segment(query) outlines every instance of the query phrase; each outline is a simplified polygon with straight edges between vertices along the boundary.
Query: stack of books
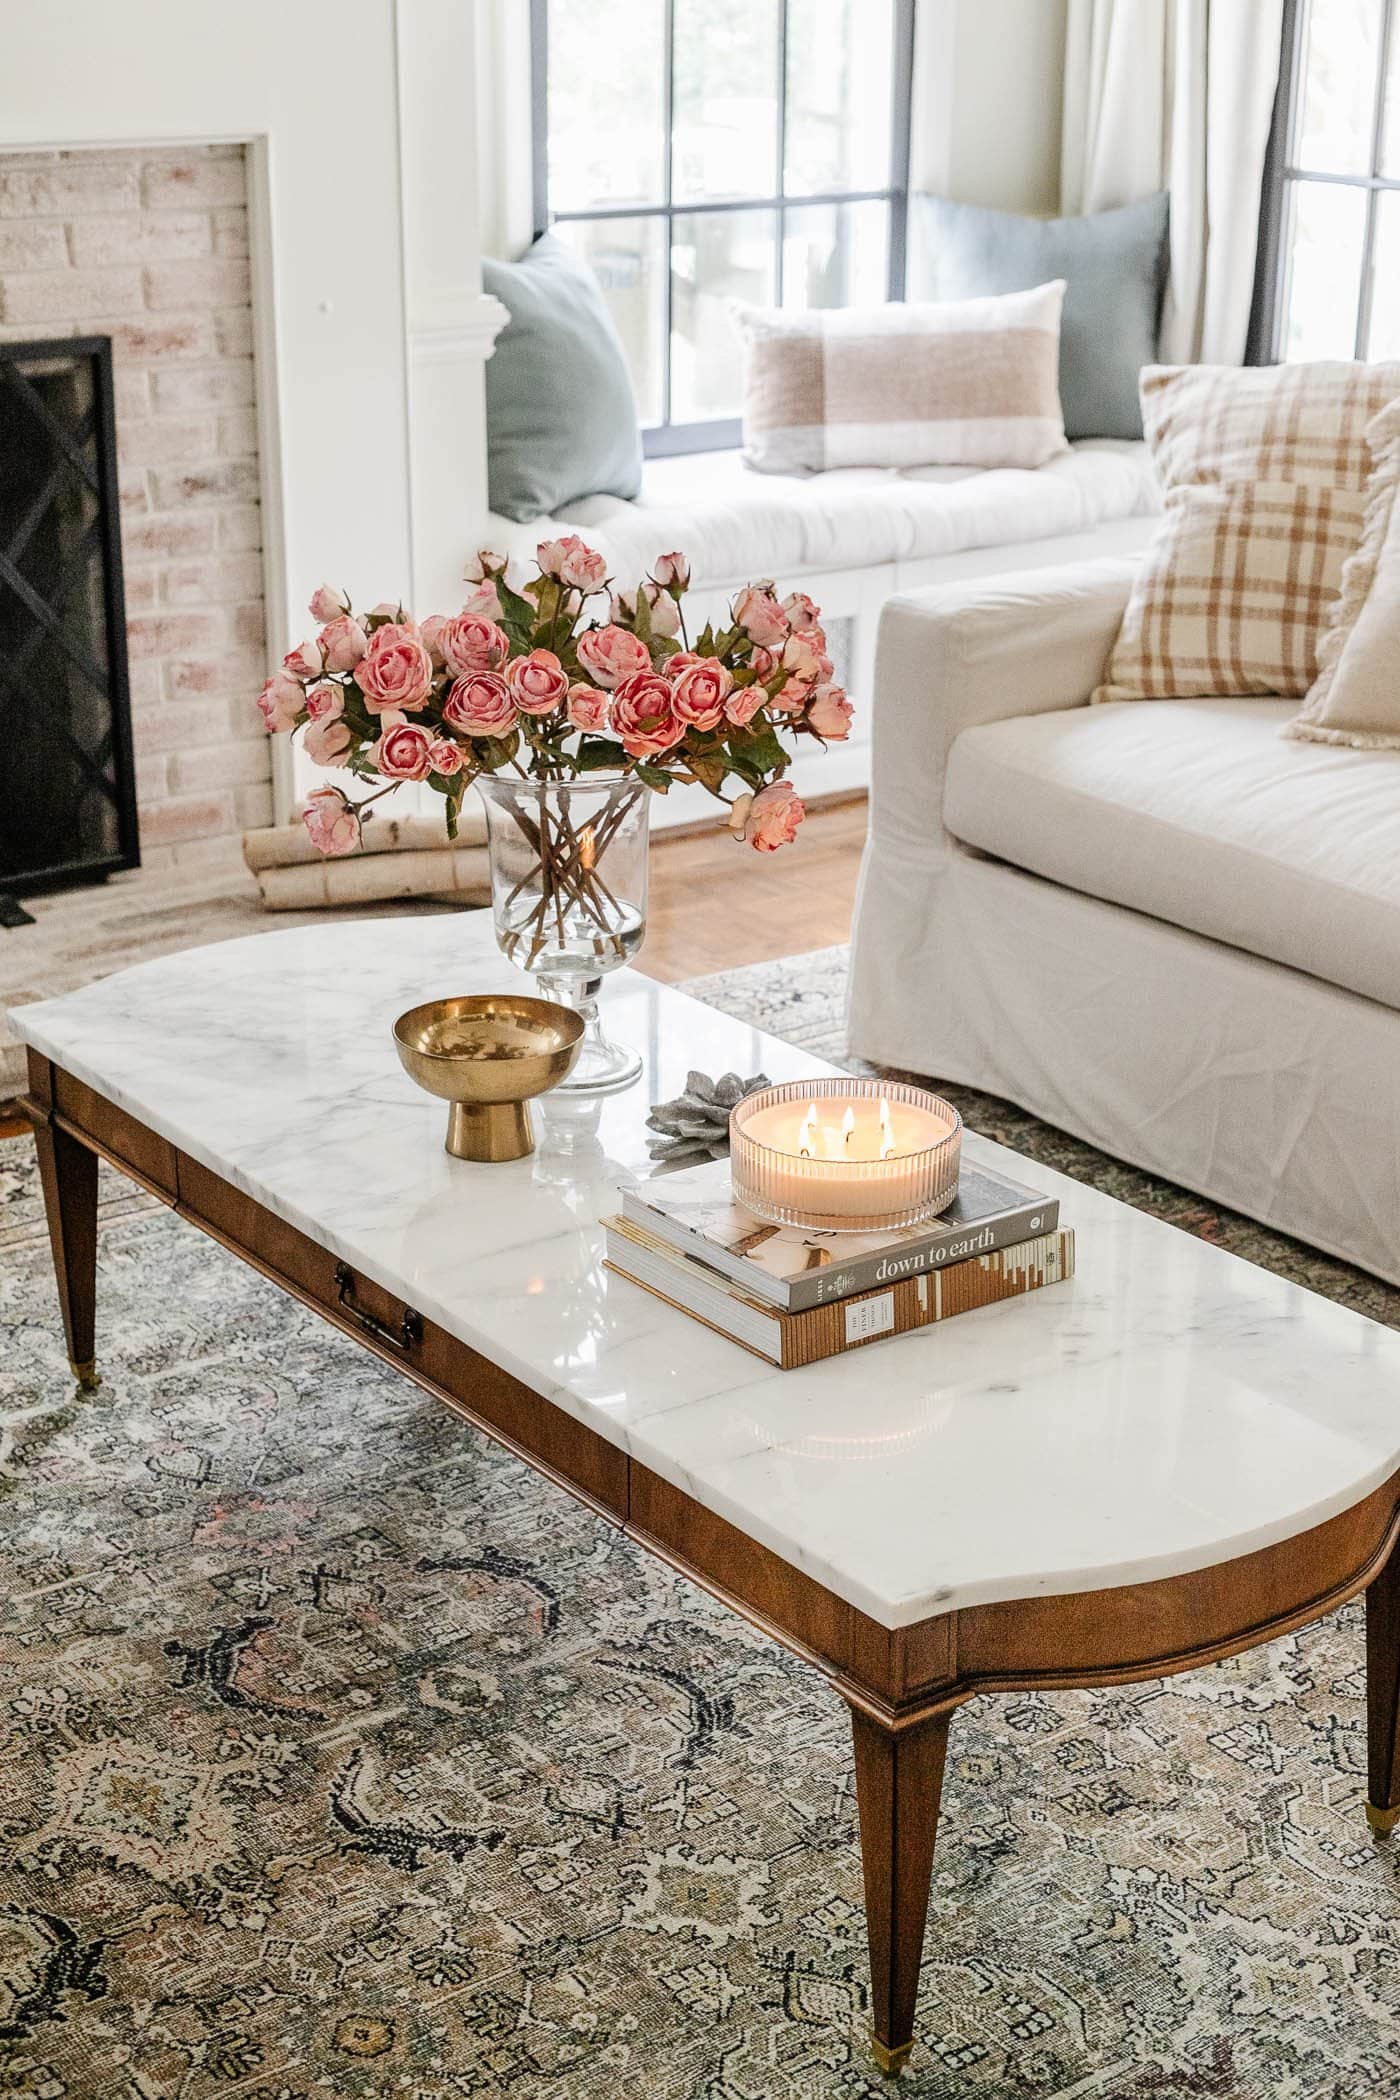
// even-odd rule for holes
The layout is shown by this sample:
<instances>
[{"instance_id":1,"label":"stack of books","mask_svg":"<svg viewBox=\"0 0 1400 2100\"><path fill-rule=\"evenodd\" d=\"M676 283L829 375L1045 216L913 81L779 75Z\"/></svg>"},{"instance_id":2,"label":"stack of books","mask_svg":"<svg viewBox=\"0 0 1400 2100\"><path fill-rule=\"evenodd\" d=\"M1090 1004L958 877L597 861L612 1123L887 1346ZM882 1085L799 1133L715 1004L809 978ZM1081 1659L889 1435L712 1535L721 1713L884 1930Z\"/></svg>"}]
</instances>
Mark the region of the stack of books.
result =
<instances>
[{"instance_id":1,"label":"stack of books","mask_svg":"<svg viewBox=\"0 0 1400 2100\"><path fill-rule=\"evenodd\" d=\"M940 1217L898 1231L860 1236L765 1224L733 1202L728 1161L722 1160L657 1178L623 1194L623 1213L605 1220L607 1263L613 1270L786 1371L1068 1278L1075 1271L1073 1230L1059 1228L1059 1204L990 1171L964 1164L957 1198Z\"/></svg>"}]
</instances>

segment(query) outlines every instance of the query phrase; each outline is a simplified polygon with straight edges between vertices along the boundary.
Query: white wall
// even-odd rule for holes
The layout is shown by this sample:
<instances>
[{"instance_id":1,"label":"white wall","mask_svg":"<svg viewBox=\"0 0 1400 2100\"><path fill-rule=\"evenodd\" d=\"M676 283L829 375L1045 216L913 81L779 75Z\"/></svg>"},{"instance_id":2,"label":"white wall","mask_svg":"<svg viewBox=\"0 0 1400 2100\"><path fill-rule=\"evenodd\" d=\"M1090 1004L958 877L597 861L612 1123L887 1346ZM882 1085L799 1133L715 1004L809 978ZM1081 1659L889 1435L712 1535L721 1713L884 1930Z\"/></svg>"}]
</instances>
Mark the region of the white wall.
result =
<instances>
[{"instance_id":1,"label":"white wall","mask_svg":"<svg viewBox=\"0 0 1400 2100\"><path fill-rule=\"evenodd\" d=\"M0 88L0 149L224 139L248 141L270 654L275 657L304 630L306 597L323 576L344 584L361 604L401 592L409 602L448 601L460 585L461 553L486 506L481 373L501 312L480 294L473 84L476 68L474 0L83 0L9 0Z\"/></svg>"},{"instance_id":2,"label":"white wall","mask_svg":"<svg viewBox=\"0 0 1400 2100\"><path fill-rule=\"evenodd\" d=\"M1058 207L1066 0L918 0L911 163L911 187L971 203L1018 212L1054 214Z\"/></svg>"}]
</instances>

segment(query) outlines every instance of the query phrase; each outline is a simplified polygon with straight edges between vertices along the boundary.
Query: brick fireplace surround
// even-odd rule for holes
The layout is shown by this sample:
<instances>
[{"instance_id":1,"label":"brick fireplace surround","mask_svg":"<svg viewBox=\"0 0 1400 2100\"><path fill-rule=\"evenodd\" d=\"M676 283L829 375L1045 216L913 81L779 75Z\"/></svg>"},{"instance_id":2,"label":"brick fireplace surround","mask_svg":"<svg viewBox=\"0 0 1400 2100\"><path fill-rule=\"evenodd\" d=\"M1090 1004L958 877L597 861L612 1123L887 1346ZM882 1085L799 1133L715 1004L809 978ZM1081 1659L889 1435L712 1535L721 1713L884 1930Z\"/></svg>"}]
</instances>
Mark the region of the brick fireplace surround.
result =
<instances>
[{"instance_id":1,"label":"brick fireplace surround","mask_svg":"<svg viewBox=\"0 0 1400 2100\"><path fill-rule=\"evenodd\" d=\"M157 150L134 148L0 154L0 339L106 334L113 338L128 638L142 859L147 867L232 863L242 830L271 821L270 749L252 701L265 672L263 586L244 150L238 145Z\"/></svg>"}]
</instances>

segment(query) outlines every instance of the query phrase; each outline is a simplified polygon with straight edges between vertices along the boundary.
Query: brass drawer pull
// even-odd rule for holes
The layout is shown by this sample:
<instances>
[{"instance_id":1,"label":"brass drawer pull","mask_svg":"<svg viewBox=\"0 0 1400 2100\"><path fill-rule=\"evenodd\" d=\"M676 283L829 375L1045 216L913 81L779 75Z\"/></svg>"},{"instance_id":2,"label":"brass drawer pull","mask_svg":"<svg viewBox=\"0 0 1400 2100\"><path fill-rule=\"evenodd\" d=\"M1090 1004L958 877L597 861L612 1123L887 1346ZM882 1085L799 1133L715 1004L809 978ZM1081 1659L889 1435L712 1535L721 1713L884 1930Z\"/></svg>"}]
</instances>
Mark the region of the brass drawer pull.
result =
<instances>
[{"instance_id":1,"label":"brass drawer pull","mask_svg":"<svg viewBox=\"0 0 1400 2100\"><path fill-rule=\"evenodd\" d=\"M344 1262L338 1262L334 1273L339 1305L363 1331L397 1353L407 1355L423 1341L423 1317L411 1308L405 1308L398 1332L355 1301L355 1277L350 1267Z\"/></svg>"}]
</instances>

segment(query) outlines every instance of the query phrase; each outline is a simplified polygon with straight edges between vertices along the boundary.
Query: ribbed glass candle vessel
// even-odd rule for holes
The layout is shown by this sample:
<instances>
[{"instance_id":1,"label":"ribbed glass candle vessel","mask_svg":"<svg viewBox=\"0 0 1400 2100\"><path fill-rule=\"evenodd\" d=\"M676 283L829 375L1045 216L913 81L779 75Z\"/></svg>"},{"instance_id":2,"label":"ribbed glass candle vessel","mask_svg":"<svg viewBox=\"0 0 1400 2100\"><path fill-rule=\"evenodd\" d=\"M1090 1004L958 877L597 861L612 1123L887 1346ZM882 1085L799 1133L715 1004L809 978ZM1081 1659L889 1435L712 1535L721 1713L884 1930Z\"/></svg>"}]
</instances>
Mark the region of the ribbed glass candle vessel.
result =
<instances>
[{"instance_id":1,"label":"ribbed glass candle vessel","mask_svg":"<svg viewBox=\"0 0 1400 2100\"><path fill-rule=\"evenodd\" d=\"M953 1201L958 1185L962 1123L958 1111L935 1094L910 1085L882 1079L817 1078L774 1086L746 1098L732 1112L730 1122L731 1177L735 1201L765 1221L833 1232L865 1232L897 1229L937 1215Z\"/></svg>"}]
</instances>

